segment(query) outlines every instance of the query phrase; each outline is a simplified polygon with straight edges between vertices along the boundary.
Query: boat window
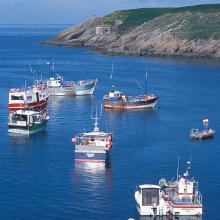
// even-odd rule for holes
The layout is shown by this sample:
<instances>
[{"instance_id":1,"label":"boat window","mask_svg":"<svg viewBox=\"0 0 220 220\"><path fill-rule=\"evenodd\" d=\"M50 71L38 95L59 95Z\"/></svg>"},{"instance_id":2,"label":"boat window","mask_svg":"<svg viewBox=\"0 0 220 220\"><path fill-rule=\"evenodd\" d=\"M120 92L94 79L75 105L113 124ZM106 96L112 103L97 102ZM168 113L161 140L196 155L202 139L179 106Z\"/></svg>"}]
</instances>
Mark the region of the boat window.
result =
<instances>
[{"instance_id":1,"label":"boat window","mask_svg":"<svg viewBox=\"0 0 220 220\"><path fill-rule=\"evenodd\" d=\"M12 120L15 121L27 121L27 116L25 115L21 115L15 114L12 116Z\"/></svg>"},{"instance_id":2,"label":"boat window","mask_svg":"<svg viewBox=\"0 0 220 220\"><path fill-rule=\"evenodd\" d=\"M151 205L152 206L154 204L158 205L159 203L159 189L151 189L147 188L149 189L142 189L142 205L145 206Z\"/></svg>"},{"instance_id":3,"label":"boat window","mask_svg":"<svg viewBox=\"0 0 220 220\"><path fill-rule=\"evenodd\" d=\"M190 196L183 196L182 199L182 203L187 204L191 204L192 202L192 200Z\"/></svg>"},{"instance_id":4,"label":"boat window","mask_svg":"<svg viewBox=\"0 0 220 220\"><path fill-rule=\"evenodd\" d=\"M21 96L11 95L11 100L24 100L23 96Z\"/></svg>"}]
</instances>

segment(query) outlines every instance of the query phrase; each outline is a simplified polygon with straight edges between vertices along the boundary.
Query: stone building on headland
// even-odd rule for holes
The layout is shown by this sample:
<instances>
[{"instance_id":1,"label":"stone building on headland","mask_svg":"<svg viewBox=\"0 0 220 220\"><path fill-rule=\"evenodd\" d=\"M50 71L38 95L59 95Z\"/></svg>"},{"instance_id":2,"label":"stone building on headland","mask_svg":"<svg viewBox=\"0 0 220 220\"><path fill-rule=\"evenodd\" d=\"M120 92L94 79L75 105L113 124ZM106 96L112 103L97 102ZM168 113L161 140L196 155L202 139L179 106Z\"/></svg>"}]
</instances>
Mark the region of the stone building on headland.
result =
<instances>
[{"instance_id":1,"label":"stone building on headland","mask_svg":"<svg viewBox=\"0 0 220 220\"><path fill-rule=\"evenodd\" d=\"M111 32L111 27L109 26L96 26L96 35L101 35L110 34Z\"/></svg>"}]
</instances>

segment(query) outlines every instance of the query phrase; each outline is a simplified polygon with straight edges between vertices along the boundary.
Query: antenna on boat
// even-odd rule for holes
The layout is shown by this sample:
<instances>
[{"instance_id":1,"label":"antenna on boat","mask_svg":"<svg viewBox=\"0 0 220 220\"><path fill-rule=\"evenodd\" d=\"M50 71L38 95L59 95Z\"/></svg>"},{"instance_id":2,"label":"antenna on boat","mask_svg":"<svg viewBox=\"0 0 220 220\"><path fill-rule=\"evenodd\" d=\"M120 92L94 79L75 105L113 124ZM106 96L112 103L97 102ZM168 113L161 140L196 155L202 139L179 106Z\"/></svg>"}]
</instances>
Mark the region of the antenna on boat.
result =
<instances>
[{"instance_id":1,"label":"antenna on boat","mask_svg":"<svg viewBox=\"0 0 220 220\"><path fill-rule=\"evenodd\" d=\"M178 182L179 174L179 157L178 155L177 168L176 175L176 179Z\"/></svg>"}]
</instances>

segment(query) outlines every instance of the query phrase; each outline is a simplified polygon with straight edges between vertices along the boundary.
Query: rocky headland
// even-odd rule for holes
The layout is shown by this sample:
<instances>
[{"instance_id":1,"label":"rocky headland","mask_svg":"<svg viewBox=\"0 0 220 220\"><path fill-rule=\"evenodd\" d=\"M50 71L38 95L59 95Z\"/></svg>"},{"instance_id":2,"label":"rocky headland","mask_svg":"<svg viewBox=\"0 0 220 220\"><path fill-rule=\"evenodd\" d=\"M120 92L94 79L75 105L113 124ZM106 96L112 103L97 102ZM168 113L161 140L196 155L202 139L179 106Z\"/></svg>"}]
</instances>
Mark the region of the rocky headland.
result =
<instances>
[{"instance_id":1,"label":"rocky headland","mask_svg":"<svg viewBox=\"0 0 220 220\"><path fill-rule=\"evenodd\" d=\"M144 56L150 55L161 56L170 56L208 58L220 58L220 4L211 4L176 8L147 8L117 11L102 17L93 17L82 24L71 27L58 34L54 38L43 43L48 45L73 46L89 47L96 50L113 55L116 54Z\"/></svg>"}]
</instances>

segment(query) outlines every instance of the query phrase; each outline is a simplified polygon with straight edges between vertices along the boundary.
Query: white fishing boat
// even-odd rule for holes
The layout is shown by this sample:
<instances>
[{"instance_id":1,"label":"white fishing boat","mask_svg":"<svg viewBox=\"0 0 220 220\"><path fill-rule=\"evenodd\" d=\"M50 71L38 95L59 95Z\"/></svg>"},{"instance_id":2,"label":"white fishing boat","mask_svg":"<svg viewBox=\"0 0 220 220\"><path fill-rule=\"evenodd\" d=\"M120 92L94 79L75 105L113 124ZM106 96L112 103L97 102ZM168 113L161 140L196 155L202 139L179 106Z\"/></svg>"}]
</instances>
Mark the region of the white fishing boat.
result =
<instances>
[{"instance_id":1,"label":"white fishing boat","mask_svg":"<svg viewBox=\"0 0 220 220\"><path fill-rule=\"evenodd\" d=\"M177 181L167 181L164 179L159 180L159 185L145 184L139 186L134 195L138 212L142 216L164 216L168 215L179 216L198 216L202 215L203 208L202 201L202 196L198 189L198 183L193 178L191 179L189 178L190 162L187 162L187 168L184 174L180 178L177 171Z\"/></svg>"},{"instance_id":2,"label":"white fishing boat","mask_svg":"<svg viewBox=\"0 0 220 220\"><path fill-rule=\"evenodd\" d=\"M94 92L95 87L97 82L97 78L96 80L81 80L77 82L73 82L75 83L73 85L74 95L80 96L87 95L92 95Z\"/></svg>"},{"instance_id":3,"label":"white fishing boat","mask_svg":"<svg viewBox=\"0 0 220 220\"><path fill-rule=\"evenodd\" d=\"M96 111L96 116L95 118L91 117L95 121L94 126L94 130L90 132L85 132L78 135L72 139L72 141L75 145L75 150L74 148L75 154L75 159L76 161L85 162L105 162L108 157L110 152L112 148L112 134L107 132L100 131L98 125L98 120L97 113Z\"/></svg>"},{"instance_id":4,"label":"white fishing boat","mask_svg":"<svg viewBox=\"0 0 220 220\"><path fill-rule=\"evenodd\" d=\"M49 117L46 109L40 111L30 110L18 110L14 112L9 115L8 129L9 133L19 134L24 135L28 135L45 129L47 122L49 119Z\"/></svg>"},{"instance_id":5,"label":"white fishing boat","mask_svg":"<svg viewBox=\"0 0 220 220\"><path fill-rule=\"evenodd\" d=\"M46 84L48 91L49 92L51 96L61 96L72 95L74 94L73 87L73 82L70 81L66 82L63 81L63 77L58 74L55 76L57 77L51 78L48 80L46 80Z\"/></svg>"}]
</instances>

